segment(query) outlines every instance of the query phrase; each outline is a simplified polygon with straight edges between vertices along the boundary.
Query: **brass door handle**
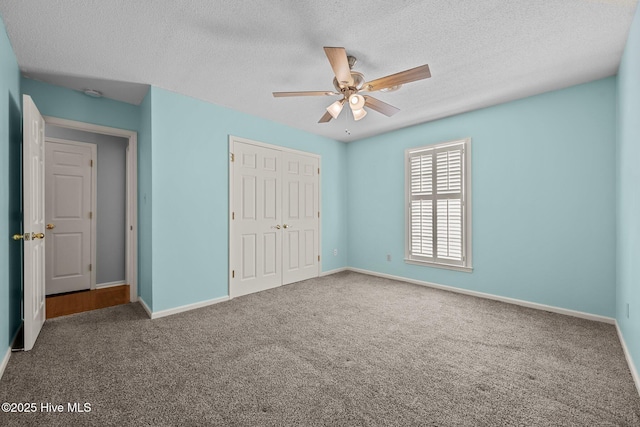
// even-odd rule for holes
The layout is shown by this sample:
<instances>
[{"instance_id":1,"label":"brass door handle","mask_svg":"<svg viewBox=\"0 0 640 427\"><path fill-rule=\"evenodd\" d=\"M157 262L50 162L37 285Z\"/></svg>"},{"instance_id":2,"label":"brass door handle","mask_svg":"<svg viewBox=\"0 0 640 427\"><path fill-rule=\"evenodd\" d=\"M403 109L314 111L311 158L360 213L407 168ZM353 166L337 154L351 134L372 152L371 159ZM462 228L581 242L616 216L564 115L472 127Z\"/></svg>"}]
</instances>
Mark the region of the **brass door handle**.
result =
<instances>
[{"instance_id":1,"label":"brass door handle","mask_svg":"<svg viewBox=\"0 0 640 427\"><path fill-rule=\"evenodd\" d=\"M55 224L51 223L49 223L46 225L46 229L51 230L55 228L56 227Z\"/></svg>"},{"instance_id":2,"label":"brass door handle","mask_svg":"<svg viewBox=\"0 0 640 427\"><path fill-rule=\"evenodd\" d=\"M284 229L290 228L292 226L285 224L283 226Z\"/></svg>"},{"instance_id":3,"label":"brass door handle","mask_svg":"<svg viewBox=\"0 0 640 427\"><path fill-rule=\"evenodd\" d=\"M32 233L32 240L39 239L44 239L45 235L44 233Z\"/></svg>"},{"instance_id":4,"label":"brass door handle","mask_svg":"<svg viewBox=\"0 0 640 427\"><path fill-rule=\"evenodd\" d=\"M279 225L275 225L277 226L272 226L271 228L279 229L282 227Z\"/></svg>"},{"instance_id":5,"label":"brass door handle","mask_svg":"<svg viewBox=\"0 0 640 427\"><path fill-rule=\"evenodd\" d=\"M13 240L17 241L20 240L25 239L23 240L27 241L31 240L31 235L30 233L27 233L23 234L15 234L12 236Z\"/></svg>"}]
</instances>

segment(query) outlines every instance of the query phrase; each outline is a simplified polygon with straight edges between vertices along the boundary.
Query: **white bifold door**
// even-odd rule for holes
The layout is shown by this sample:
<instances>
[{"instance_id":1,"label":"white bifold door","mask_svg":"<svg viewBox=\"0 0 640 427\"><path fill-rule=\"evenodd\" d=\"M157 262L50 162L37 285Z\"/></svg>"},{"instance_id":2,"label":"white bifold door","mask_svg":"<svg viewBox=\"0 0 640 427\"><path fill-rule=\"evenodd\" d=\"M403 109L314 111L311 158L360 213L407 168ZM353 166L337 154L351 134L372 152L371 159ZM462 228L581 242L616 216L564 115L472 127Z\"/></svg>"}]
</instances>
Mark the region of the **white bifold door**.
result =
<instances>
[{"instance_id":1,"label":"white bifold door","mask_svg":"<svg viewBox=\"0 0 640 427\"><path fill-rule=\"evenodd\" d=\"M235 297L319 276L319 156L285 150L233 140L231 147L233 152L231 194L232 203L230 245L231 268L230 297Z\"/></svg>"},{"instance_id":2,"label":"white bifold door","mask_svg":"<svg viewBox=\"0 0 640 427\"><path fill-rule=\"evenodd\" d=\"M318 158L289 152L282 152L283 167L282 180L283 205L282 216L283 227L282 231L283 249L283 284L287 284L318 276L319 261L318 263L319 247L318 241L319 221L318 168Z\"/></svg>"}]
</instances>

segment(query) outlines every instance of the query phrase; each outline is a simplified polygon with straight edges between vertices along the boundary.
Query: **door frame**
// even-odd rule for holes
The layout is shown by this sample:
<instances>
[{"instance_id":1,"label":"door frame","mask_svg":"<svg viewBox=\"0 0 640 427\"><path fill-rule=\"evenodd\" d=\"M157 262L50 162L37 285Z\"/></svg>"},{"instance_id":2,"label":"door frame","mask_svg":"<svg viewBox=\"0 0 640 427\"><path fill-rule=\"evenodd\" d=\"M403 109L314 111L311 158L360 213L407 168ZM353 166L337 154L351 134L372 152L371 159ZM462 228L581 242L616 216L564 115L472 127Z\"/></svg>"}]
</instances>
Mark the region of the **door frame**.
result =
<instances>
[{"instance_id":1,"label":"door frame","mask_svg":"<svg viewBox=\"0 0 640 427\"><path fill-rule=\"evenodd\" d=\"M125 265L125 278L130 288L130 302L138 302L138 282L137 278L138 266L138 239L137 232L138 228L137 207L137 132L128 130L104 126L49 116L44 116L45 125L54 125L59 127L125 138L128 142L126 153L126 216Z\"/></svg>"},{"instance_id":2,"label":"door frame","mask_svg":"<svg viewBox=\"0 0 640 427\"><path fill-rule=\"evenodd\" d=\"M236 136L230 134L228 138L229 157L228 180L229 178L228 195L228 259L229 263L228 270L228 295L231 299L231 283L232 277L231 273L233 269L232 248L231 246L233 233L235 231L234 222L232 219L234 200L233 188L234 181L233 177L234 173L234 162L233 147L235 142L237 142L254 145L260 147L314 157L318 159L318 167L322 171L322 158L320 154L298 150L276 145L261 142ZM318 225L318 252L320 259L318 262L318 274L320 275L322 271L322 214L320 214ZM322 202L321 179L320 174L318 176L318 210L322 213Z\"/></svg>"},{"instance_id":3,"label":"door frame","mask_svg":"<svg viewBox=\"0 0 640 427\"><path fill-rule=\"evenodd\" d=\"M89 143L64 139L51 137L45 137L45 151L46 149L46 143L51 142L82 147L87 147L91 149L91 158L94 163L94 167L91 168L91 178L92 182L91 187L91 210L93 214L91 218L90 235L91 240L90 249L90 258L92 266L90 273L90 289L92 290L96 289L96 263L97 249L96 245L97 227L97 147L96 143ZM47 165L47 159L45 156L45 172ZM45 116L45 127L48 122ZM46 202L45 204L45 213L46 211ZM46 248L45 250L45 257L46 255Z\"/></svg>"}]
</instances>

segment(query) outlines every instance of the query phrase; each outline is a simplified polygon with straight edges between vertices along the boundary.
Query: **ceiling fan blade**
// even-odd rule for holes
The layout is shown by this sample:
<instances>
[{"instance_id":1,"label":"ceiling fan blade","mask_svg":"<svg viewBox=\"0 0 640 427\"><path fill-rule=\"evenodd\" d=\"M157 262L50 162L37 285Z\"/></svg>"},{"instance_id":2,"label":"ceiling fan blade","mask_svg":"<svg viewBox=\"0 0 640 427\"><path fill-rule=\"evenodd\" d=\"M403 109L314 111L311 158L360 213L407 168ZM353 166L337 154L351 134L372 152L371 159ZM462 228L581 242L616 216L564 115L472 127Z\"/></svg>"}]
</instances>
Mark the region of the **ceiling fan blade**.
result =
<instances>
[{"instance_id":1,"label":"ceiling fan blade","mask_svg":"<svg viewBox=\"0 0 640 427\"><path fill-rule=\"evenodd\" d=\"M324 50L333 70L337 80L340 85L353 85L353 80L345 49L341 47L324 47Z\"/></svg>"},{"instance_id":2,"label":"ceiling fan blade","mask_svg":"<svg viewBox=\"0 0 640 427\"><path fill-rule=\"evenodd\" d=\"M426 64L421 66L383 77L365 83L360 91L368 91L370 92L379 90L431 77L429 66Z\"/></svg>"},{"instance_id":3,"label":"ceiling fan blade","mask_svg":"<svg viewBox=\"0 0 640 427\"><path fill-rule=\"evenodd\" d=\"M323 96L338 95L342 94L330 91L298 91L296 92L273 92L273 97L285 97L306 96Z\"/></svg>"},{"instance_id":4,"label":"ceiling fan blade","mask_svg":"<svg viewBox=\"0 0 640 427\"><path fill-rule=\"evenodd\" d=\"M365 95L365 107L369 107L372 109L389 117L395 114L401 110L389 104L379 100L373 97Z\"/></svg>"},{"instance_id":5,"label":"ceiling fan blade","mask_svg":"<svg viewBox=\"0 0 640 427\"><path fill-rule=\"evenodd\" d=\"M321 118L318 122L319 123L325 123L329 122L332 118L331 114L327 111Z\"/></svg>"}]
</instances>

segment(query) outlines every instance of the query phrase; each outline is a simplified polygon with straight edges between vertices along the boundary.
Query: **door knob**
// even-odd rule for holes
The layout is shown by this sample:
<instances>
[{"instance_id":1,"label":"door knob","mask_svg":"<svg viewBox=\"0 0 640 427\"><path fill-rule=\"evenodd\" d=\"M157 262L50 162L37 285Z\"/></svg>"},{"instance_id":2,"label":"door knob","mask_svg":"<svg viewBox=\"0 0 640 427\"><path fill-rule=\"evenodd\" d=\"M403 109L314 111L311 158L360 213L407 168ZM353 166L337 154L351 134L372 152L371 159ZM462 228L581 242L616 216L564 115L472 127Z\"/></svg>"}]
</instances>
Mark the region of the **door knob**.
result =
<instances>
[{"instance_id":1,"label":"door knob","mask_svg":"<svg viewBox=\"0 0 640 427\"><path fill-rule=\"evenodd\" d=\"M271 228L279 229L282 227L279 225L275 225L277 226L272 226Z\"/></svg>"},{"instance_id":2,"label":"door knob","mask_svg":"<svg viewBox=\"0 0 640 427\"><path fill-rule=\"evenodd\" d=\"M55 228L56 227L55 224L51 223L49 223L46 225L46 229L51 230Z\"/></svg>"},{"instance_id":3,"label":"door knob","mask_svg":"<svg viewBox=\"0 0 640 427\"><path fill-rule=\"evenodd\" d=\"M45 235L44 233L32 233L32 238L33 240L38 239L44 239Z\"/></svg>"},{"instance_id":4,"label":"door knob","mask_svg":"<svg viewBox=\"0 0 640 427\"><path fill-rule=\"evenodd\" d=\"M292 226L285 224L283 226L284 229L290 228Z\"/></svg>"},{"instance_id":5,"label":"door knob","mask_svg":"<svg viewBox=\"0 0 640 427\"><path fill-rule=\"evenodd\" d=\"M15 234L12 236L13 240L17 241L22 239L26 236L21 234L20 234ZM28 238L28 234L26 235Z\"/></svg>"}]
</instances>

